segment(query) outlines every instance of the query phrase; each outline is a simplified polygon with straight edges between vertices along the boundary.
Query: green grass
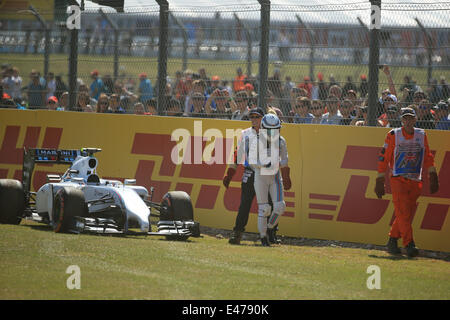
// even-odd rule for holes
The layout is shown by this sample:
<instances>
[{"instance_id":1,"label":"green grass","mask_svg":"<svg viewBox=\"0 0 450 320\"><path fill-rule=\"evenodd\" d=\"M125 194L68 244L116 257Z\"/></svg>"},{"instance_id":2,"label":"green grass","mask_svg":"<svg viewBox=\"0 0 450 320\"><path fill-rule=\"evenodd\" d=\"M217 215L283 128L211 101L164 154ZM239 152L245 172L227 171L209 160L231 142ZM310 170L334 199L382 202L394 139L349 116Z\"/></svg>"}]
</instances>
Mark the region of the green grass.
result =
<instances>
[{"instance_id":1,"label":"green grass","mask_svg":"<svg viewBox=\"0 0 450 320\"><path fill-rule=\"evenodd\" d=\"M250 299L254 300L269 299L450 299L450 273L449 262L429 258L393 259L383 251L352 248L282 245L265 248L251 241L244 241L242 246L230 246L226 238L220 239L206 235L202 238L191 238L187 242L167 241L162 237L151 237L137 236L124 238L107 236L55 234L46 226L23 220L20 226L0 225L0 299L161 299L165 300L182 299ZM378 265L381 270L381 290L367 290L366 282L369 275L366 271L369 265ZM65 284L70 275L65 272L69 265L79 265L81 272L81 289L68 290Z\"/></svg>"},{"instance_id":2,"label":"green grass","mask_svg":"<svg viewBox=\"0 0 450 320\"><path fill-rule=\"evenodd\" d=\"M223 79L232 80L236 75L236 69L240 66L245 72L248 68L244 57L242 60L213 60L189 59L187 67L195 72L204 67L209 76L218 75ZM127 78L131 77L137 82L138 74L146 71L155 86L158 68L156 58L120 56L119 61L119 74L125 74ZM98 68L100 75L108 74L113 75L113 56L107 56L79 54L78 69L78 77L84 80L89 85L91 81L89 72ZM44 58L42 54L17 54L0 54L0 59L2 63L6 62L18 67L26 85L29 82L28 76L31 70L35 69L43 73ZM358 82L361 74L368 74L368 67L364 65L347 65L315 64L314 73L322 72L327 82L330 74L334 74L335 78L344 86L347 76L352 76L354 82ZM425 90L427 86L427 67L391 67L391 73L399 95L399 89L405 75L409 75ZM288 62L283 64L281 69L283 76L290 75L295 83L302 82L304 76L309 75L309 63ZM63 54L51 54L49 62L49 70L55 73L63 75L63 79L67 84L68 64L68 56ZM167 73L174 80L175 72L182 69L182 60L169 58L167 65ZM433 77L437 79L442 75L450 80L450 69L440 69L434 68ZM379 80L379 87L380 91L388 87L387 78L380 69ZM258 74L258 60L252 62L252 73ZM271 62L269 66L269 77L273 74L274 66Z\"/></svg>"}]
</instances>

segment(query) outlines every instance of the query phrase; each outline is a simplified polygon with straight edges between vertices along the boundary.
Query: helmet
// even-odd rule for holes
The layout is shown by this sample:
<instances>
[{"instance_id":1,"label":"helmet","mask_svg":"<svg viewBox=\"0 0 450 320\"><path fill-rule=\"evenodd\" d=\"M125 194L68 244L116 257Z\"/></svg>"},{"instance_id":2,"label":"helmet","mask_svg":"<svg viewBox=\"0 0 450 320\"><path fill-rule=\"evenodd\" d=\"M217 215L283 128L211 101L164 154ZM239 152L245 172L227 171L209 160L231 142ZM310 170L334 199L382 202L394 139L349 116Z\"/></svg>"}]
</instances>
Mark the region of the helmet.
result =
<instances>
[{"instance_id":1,"label":"helmet","mask_svg":"<svg viewBox=\"0 0 450 320\"><path fill-rule=\"evenodd\" d=\"M264 115L261 122L261 127L265 129L277 129L281 128L281 122L277 115L269 113L269 114Z\"/></svg>"}]
</instances>

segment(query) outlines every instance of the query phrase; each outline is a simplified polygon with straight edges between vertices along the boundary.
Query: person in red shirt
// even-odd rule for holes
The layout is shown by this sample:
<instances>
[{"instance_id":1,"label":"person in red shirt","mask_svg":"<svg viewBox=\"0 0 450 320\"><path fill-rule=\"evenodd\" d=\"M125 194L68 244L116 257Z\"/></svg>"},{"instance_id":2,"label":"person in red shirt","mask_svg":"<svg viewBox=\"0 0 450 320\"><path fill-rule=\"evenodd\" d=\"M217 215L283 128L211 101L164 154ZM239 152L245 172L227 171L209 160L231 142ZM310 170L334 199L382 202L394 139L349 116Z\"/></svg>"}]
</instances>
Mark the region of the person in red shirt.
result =
<instances>
[{"instance_id":1,"label":"person in red shirt","mask_svg":"<svg viewBox=\"0 0 450 320\"><path fill-rule=\"evenodd\" d=\"M414 128L417 118L413 108L401 108L401 117L402 127L391 130L386 136L385 143L379 154L378 165L378 176L376 180L375 193L380 200L385 193L385 174L389 168L391 172L390 182L395 212L395 218L389 233L389 240L387 246L387 251L391 254L400 254L401 252L397 244L397 239L402 238L404 246L408 257L413 257L418 255L418 250L415 246L413 238L412 221L416 207L416 202L422 191L422 172L428 172L430 181L430 193L434 193L438 191L439 187L438 177L434 165L434 157L429 148L427 136L424 129Z\"/></svg>"}]
</instances>

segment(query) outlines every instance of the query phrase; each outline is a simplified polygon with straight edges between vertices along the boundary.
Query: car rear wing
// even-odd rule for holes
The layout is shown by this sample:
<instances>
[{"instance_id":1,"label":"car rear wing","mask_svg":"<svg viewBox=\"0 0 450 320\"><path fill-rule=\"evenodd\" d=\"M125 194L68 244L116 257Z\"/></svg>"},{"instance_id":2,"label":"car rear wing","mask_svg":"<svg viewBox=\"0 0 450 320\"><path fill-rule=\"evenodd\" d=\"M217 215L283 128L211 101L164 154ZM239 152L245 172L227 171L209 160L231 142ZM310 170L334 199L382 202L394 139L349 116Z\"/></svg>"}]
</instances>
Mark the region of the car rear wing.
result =
<instances>
[{"instance_id":1,"label":"car rear wing","mask_svg":"<svg viewBox=\"0 0 450 320\"><path fill-rule=\"evenodd\" d=\"M75 160L79 156L91 156L95 153L102 150L98 148L64 149L60 149L28 148L24 148L23 159L22 182L24 190L28 196L31 189L31 181L35 163L54 164L67 164L71 165Z\"/></svg>"}]
</instances>

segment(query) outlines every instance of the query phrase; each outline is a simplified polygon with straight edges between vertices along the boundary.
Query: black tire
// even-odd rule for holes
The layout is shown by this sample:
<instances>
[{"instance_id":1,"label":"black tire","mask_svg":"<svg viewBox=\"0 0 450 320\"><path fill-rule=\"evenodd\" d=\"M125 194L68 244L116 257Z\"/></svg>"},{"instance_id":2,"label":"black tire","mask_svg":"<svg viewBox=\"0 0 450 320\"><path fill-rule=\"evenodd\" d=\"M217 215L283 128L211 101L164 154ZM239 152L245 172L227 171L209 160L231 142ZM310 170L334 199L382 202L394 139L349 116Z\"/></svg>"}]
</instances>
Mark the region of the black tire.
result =
<instances>
[{"instance_id":1,"label":"black tire","mask_svg":"<svg viewBox=\"0 0 450 320\"><path fill-rule=\"evenodd\" d=\"M165 194L161 202L160 217L160 221L193 221L193 208L190 196L186 192L182 191L172 191ZM166 240L185 241L190 237L184 235L170 235L166 236Z\"/></svg>"},{"instance_id":2,"label":"black tire","mask_svg":"<svg viewBox=\"0 0 450 320\"><path fill-rule=\"evenodd\" d=\"M193 220L193 208L190 196L186 192L182 191L170 191L163 196L161 203L160 216L160 220L165 221L188 221Z\"/></svg>"},{"instance_id":3,"label":"black tire","mask_svg":"<svg viewBox=\"0 0 450 320\"><path fill-rule=\"evenodd\" d=\"M25 195L21 181L10 179L0 179L0 224L12 224L16 225L20 223L22 218L25 207Z\"/></svg>"},{"instance_id":4,"label":"black tire","mask_svg":"<svg viewBox=\"0 0 450 320\"><path fill-rule=\"evenodd\" d=\"M54 197L53 208L53 228L54 232L59 233L67 233L74 229L75 225L75 221L74 217L79 216L83 217L87 216L87 207L85 200L84 193L79 189L72 187L63 187L57 191Z\"/></svg>"}]
</instances>

